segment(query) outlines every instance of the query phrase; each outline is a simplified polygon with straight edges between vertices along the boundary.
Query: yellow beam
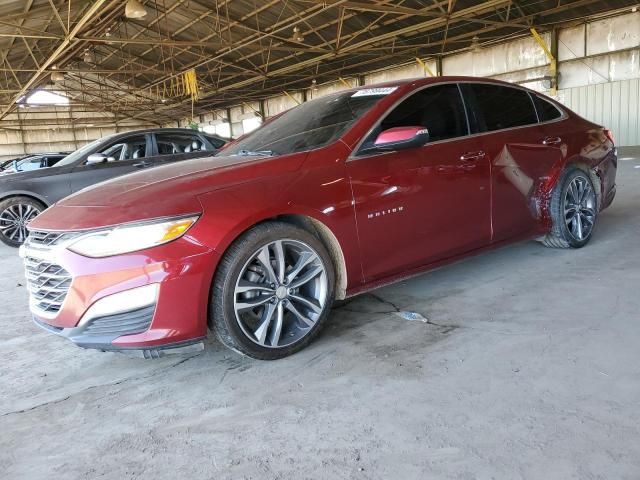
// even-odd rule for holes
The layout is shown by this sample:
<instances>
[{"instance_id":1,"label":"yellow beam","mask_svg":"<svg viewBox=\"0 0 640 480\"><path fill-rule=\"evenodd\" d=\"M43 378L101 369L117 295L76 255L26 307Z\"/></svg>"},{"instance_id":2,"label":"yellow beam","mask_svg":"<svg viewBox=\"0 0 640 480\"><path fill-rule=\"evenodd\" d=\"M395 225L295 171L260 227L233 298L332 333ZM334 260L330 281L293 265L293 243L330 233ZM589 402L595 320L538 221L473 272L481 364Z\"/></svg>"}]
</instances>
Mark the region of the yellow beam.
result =
<instances>
[{"instance_id":1,"label":"yellow beam","mask_svg":"<svg viewBox=\"0 0 640 480\"><path fill-rule=\"evenodd\" d=\"M436 76L433 72L427 65L424 61L417 57L416 56L416 61L423 69L425 73L432 77L434 77Z\"/></svg>"},{"instance_id":2,"label":"yellow beam","mask_svg":"<svg viewBox=\"0 0 640 480\"><path fill-rule=\"evenodd\" d=\"M553 79L551 87L551 95L555 95L557 87L556 85L557 81L557 60L552 53L543 38L538 33L534 27L530 29L532 35L534 39L544 51L550 63L549 72Z\"/></svg>"},{"instance_id":3,"label":"yellow beam","mask_svg":"<svg viewBox=\"0 0 640 480\"><path fill-rule=\"evenodd\" d=\"M539 35L535 28L531 28L530 30L534 38L544 51L547 56L551 61L555 61L555 58L546 44L546 43L543 38Z\"/></svg>"},{"instance_id":4,"label":"yellow beam","mask_svg":"<svg viewBox=\"0 0 640 480\"><path fill-rule=\"evenodd\" d=\"M301 102L299 101L294 97L286 91L283 91L284 94L291 99L297 104L300 105Z\"/></svg>"}]
</instances>

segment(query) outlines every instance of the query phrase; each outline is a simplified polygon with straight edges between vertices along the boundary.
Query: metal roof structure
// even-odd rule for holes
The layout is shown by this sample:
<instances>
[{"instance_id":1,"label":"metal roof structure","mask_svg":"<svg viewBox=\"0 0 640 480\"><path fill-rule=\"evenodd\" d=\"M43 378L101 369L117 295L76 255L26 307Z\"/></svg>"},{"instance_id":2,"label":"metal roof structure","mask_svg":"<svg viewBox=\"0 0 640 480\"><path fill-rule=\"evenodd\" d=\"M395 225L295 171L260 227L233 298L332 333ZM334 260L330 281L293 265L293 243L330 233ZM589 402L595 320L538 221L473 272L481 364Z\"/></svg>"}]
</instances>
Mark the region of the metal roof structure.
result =
<instances>
[{"instance_id":1,"label":"metal roof structure","mask_svg":"<svg viewBox=\"0 0 640 480\"><path fill-rule=\"evenodd\" d=\"M8 0L0 3L0 120L13 112L29 93L39 88L51 88L68 97L73 108L85 112L110 112L122 117L161 124L179 118L294 90L309 88L313 79L319 83L352 76L419 58L435 58L468 48L476 43L485 44L528 34L532 26L542 31L554 25L637 5L635 0L393 0L140 0L148 13L143 18L135 19L125 17L125 0ZM197 102L176 93L183 73L194 69L201 94ZM64 73L64 79L51 86L51 75L54 71Z\"/></svg>"}]
</instances>

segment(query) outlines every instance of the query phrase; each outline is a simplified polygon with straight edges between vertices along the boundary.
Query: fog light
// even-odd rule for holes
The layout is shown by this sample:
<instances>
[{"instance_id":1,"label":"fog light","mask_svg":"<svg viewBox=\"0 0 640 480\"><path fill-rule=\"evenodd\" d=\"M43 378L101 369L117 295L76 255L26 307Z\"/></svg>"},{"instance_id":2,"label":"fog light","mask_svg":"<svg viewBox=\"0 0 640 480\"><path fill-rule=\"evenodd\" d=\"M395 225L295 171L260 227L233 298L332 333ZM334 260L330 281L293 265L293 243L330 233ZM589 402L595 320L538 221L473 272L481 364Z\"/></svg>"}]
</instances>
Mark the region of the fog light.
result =
<instances>
[{"instance_id":1,"label":"fog light","mask_svg":"<svg viewBox=\"0 0 640 480\"><path fill-rule=\"evenodd\" d=\"M81 326L95 318L117 314L135 310L154 305L157 301L159 289L159 284L156 283L124 291L104 297L94 303L83 316L77 326Z\"/></svg>"}]
</instances>

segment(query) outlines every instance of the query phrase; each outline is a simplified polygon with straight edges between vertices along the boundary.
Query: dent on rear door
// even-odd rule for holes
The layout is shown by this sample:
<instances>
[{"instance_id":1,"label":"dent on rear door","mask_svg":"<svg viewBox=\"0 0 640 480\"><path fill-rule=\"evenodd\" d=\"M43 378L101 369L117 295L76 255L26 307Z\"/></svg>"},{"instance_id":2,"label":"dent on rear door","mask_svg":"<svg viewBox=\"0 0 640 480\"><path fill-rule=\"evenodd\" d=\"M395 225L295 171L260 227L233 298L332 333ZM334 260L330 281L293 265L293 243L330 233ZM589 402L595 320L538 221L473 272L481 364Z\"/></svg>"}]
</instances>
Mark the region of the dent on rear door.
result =
<instances>
[{"instance_id":1,"label":"dent on rear door","mask_svg":"<svg viewBox=\"0 0 640 480\"><path fill-rule=\"evenodd\" d=\"M564 156L562 152L565 145L549 146L542 144L545 132L537 125L488 135L486 139L487 146L485 150L491 156L492 174L492 213L493 241L498 241L529 232L540 230L544 204L548 199L547 184L556 166L562 163Z\"/></svg>"}]
</instances>

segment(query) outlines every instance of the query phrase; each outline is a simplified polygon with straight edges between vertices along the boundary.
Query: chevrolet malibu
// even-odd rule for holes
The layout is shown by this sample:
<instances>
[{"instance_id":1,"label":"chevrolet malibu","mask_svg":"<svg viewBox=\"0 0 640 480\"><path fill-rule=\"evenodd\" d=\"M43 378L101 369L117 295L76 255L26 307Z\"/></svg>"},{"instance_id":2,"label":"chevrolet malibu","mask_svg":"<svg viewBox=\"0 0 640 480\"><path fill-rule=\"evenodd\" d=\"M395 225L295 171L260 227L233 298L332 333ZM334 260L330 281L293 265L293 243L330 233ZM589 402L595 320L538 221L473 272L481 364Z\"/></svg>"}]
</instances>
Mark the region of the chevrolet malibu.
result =
<instances>
[{"instance_id":1,"label":"chevrolet malibu","mask_svg":"<svg viewBox=\"0 0 640 480\"><path fill-rule=\"evenodd\" d=\"M296 352L314 340L327 320L333 302L473 254L525 239L537 238L551 248L581 248L592 238L599 213L614 200L617 159L612 134L539 93L501 82L464 77L439 77L356 88L303 103L241 139L217 156L191 160L121 177L78 192L45 211L29 224L30 235L21 250L26 268L31 309L36 324L83 347L105 350L134 350L148 358L202 347L209 326L225 346L258 359L277 359Z\"/></svg>"}]
</instances>

